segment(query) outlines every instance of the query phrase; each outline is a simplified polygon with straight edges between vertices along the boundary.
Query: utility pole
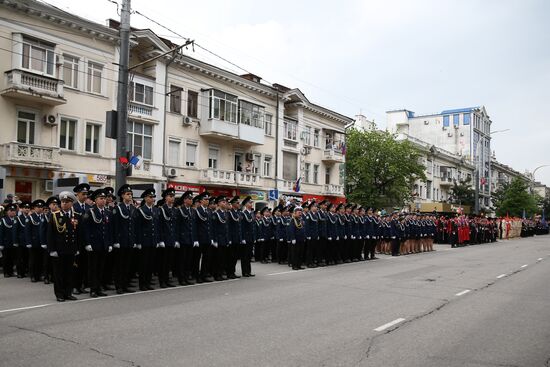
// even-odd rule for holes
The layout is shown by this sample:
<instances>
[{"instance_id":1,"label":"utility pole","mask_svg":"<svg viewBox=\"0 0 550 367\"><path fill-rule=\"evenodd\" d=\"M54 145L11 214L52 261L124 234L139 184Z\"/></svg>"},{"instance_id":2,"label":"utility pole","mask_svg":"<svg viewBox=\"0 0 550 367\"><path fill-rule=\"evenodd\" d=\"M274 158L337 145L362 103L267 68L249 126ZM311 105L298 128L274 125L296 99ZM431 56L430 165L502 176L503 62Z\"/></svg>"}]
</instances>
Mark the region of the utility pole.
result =
<instances>
[{"instance_id":1,"label":"utility pole","mask_svg":"<svg viewBox=\"0 0 550 367\"><path fill-rule=\"evenodd\" d=\"M127 121L128 117L128 95L129 51L130 25L131 4L131 0L122 0L121 19L119 32L120 36L120 49L118 79L117 100L117 123L116 165L116 186L117 188L126 183L127 170L117 161L121 157L126 157L129 150L128 147Z\"/></svg>"}]
</instances>

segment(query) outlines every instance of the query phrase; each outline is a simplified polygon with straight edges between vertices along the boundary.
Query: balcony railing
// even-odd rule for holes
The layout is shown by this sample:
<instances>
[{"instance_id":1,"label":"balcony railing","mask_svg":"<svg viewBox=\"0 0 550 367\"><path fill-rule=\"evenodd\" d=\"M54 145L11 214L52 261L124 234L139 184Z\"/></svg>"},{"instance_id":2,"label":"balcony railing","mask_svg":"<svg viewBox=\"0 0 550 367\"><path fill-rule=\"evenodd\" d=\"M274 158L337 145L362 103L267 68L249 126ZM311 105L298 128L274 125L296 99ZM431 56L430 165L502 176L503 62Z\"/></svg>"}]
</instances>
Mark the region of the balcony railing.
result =
<instances>
[{"instance_id":1,"label":"balcony railing","mask_svg":"<svg viewBox=\"0 0 550 367\"><path fill-rule=\"evenodd\" d=\"M128 112L133 115L152 117L153 113L153 108L154 107L145 105L132 102L130 102L128 106Z\"/></svg>"},{"instance_id":2,"label":"balcony railing","mask_svg":"<svg viewBox=\"0 0 550 367\"><path fill-rule=\"evenodd\" d=\"M206 169L201 171L200 176L200 180L207 182L221 184L235 184L235 172L226 170L214 169Z\"/></svg>"},{"instance_id":3,"label":"balcony railing","mask_svg":"<svg viewBox=\"0 0 550 367\"><path fill-rule=\"evenodd\" d=\"M260 176L256 174L244 172L237 171L235 174L236 174L236 183L239 185L254 186L258 186L260 183Z\"/></svg>"},{"instance_id":4,"label":"balcony railing","mask_svg":"<svg viewBox=\"0 0 550 367\"><path fill-rule=\"evenodd\" d=\"M342 149L336 148L329 148L324 150L323 160L325 161L336 162L342 162L344 161L344 157L342 153Z\"/></svg>"},{"instance_id":5,"label":"balcony railing","mask_svg":"<svg viewBox=\"0 0 550 367\"><path fill-rule=\"evenodd\" d=\"M323 194L328 195L343 195L344 193L344 189L343 185L330 184L326 184L324 185Z\"/></svg>"},{"instance_id":6,"label":"balcony railing","mask_svg":"<svg viewBox=\"0 0 550 367\"><path fill-rule=\"evenodd\" d=\"M4 95L36 101L50 105L57 105L66 103L64 96L64 81L52 77L40 75L29 71L16 69L5 72L6 78L6 84L7 88L1 93Z\"/></svg>"},{"instance_id":7,"label":"balcony railing","mask_svg":"<svg viewBox=\"0 0 550 367\"><path fill-rule=\"evenodd\" d=\"M12 164L28 166L57 168L61 166L59 155L60 149L55 147L49 147L13 142L0 145L0 159L8 164Z\"/></svg>"}]
</instances>

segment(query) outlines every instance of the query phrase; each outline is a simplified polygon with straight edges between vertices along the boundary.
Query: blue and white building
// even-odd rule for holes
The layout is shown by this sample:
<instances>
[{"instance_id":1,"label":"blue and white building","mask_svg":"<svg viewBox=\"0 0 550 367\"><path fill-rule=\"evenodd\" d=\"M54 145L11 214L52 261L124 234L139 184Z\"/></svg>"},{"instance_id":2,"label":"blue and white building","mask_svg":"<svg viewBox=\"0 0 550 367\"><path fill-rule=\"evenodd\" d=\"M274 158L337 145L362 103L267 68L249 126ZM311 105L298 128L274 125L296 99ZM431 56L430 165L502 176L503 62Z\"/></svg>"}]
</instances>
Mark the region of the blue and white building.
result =
<instances>
[{"instance_id":1,"label":"blue and white building","mask_svg":"<svg viewBox=\"0 0 550 367\"><path fill-rule=\"evenodd\" d=\"M387 128L391 132L418 139L455 154L474 164L478 168L480 183L480 209L489 209L491 194L491 128L492 122L484 106L472 107L444 110L438 113L417 115L412 111L406 109L387 111ZM472 186L475 186L475 182L471 181Z\"/></svg>"}]
</instances>

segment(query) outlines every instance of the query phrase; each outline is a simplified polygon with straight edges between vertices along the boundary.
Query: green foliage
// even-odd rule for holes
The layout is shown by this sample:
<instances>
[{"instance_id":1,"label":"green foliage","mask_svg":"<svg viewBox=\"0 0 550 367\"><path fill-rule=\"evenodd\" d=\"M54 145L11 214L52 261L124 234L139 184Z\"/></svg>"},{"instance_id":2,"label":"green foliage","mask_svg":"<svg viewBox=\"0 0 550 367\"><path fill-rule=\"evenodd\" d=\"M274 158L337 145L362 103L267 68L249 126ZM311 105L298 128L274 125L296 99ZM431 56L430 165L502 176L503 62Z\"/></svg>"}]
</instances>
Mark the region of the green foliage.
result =
<instances>
[{"instance_id":1,"label":"green foliage","mask_svg":"<svg viewBox=\"0 0 550 367\"><path fill-rule=\"evenodd\" d=\"M346 194L351 201L366 205L378 207L387 207L395 205L399 206L411 199L411 189L416 179L426 180L425 167L417 161L421 155L409 141L398 141L394 135L386 131L362 131L353 129L348 132L347 138L346 169Z\"/></svg>"},{"instance_id":2,"label":"green foliage","mask_svg":"<svg viewBox=\"0 0 550 367\"><path fill-rule=\"evenodd\" d=\"M495 202L497 216L505 216L507 215L521 217L524 209L528 217L538 212L537 201L536 197L528 192L528 184L521 179L515 178L510 184L505 187L502 191L497 194L497 202Z\"/></svg>"},{"instance_id":3,"label":"green foliage","mask_svg":"<svg viewBox=\"0 0 550 367\"><path fill-rule=\"evenodd\" d=\"M468 181L464 180L459 182L455 181L453 186L450 191L450 199L451 203L471 206L473 209L475 202L475 190L471 186Z\"/></svg>"}]
</instances>

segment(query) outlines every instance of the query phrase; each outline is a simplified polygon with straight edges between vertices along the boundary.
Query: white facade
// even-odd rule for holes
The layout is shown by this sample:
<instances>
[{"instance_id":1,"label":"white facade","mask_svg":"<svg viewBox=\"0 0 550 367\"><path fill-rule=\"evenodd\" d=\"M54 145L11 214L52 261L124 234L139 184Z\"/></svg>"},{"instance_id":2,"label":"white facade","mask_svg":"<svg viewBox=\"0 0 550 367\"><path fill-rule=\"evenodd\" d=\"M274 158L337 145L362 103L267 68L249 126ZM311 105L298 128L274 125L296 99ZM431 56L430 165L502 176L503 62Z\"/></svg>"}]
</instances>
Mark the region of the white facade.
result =
<instances>
[{"instance_id":1,"label":"white facade","mask_svg":"<svg viewBox=\"0 0 550 367\"><path fill-rule=\"evenodd\" d=\"M387 126L389 131L396 133L402 133L421 140L464 158L465 161L475 164L479 170L480 208L490 208L491 180L491 153L490 136L492 123L484 107L471 107L444 111L440 113L416 116L414 112L406 110L387 111Z\"/></svg>"}]
</instances>

